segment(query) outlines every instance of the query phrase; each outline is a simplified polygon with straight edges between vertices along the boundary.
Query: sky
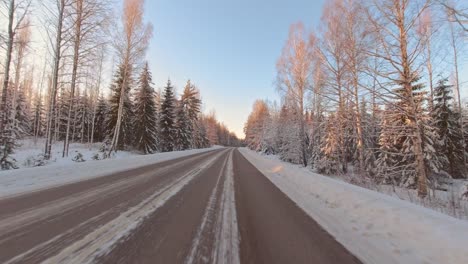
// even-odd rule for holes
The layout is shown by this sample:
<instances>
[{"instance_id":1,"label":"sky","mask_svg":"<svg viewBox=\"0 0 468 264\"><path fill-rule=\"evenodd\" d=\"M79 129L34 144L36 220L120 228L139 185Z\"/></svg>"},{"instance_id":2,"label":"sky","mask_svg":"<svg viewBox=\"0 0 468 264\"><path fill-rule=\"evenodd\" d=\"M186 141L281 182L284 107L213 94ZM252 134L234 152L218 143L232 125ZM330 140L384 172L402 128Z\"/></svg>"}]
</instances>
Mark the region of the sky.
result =
<instances>
[{"instance_id":1,"label":"sky","mask_svg":"<svg viewBox=\"0 0 468 264\"><path fill-rule=\"evenodd\" d=\"M243 127L251 110L253 102L257 99L279 99L275 88L276 70L276 61L288 36L289 26L300 20L310 29L319 23L323 2L322 0L254 0L147 0L145 4L145 19L153 24L154 34L147 55L153 75L153 80L157 88L163 88L169 77L180 94L188 78L201 90L205 113L215 109L217 118L240 137L244 138Z\"/></svg>"}]
</instances>

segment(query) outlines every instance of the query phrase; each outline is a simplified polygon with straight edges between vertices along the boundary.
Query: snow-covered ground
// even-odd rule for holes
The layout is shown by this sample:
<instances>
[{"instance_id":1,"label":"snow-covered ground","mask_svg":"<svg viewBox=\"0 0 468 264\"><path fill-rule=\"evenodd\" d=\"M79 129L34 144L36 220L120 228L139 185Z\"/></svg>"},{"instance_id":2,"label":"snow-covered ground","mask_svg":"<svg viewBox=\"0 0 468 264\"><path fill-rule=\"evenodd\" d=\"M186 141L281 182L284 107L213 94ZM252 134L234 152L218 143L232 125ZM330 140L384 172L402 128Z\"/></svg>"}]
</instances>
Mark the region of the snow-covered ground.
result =
<instances>
[{"instance_id":1,"label":"snow-covered ground","mask_svg":"<svg viewBox=\"0 0 468 264\"><path fill-rule=\"evenodd\" d=\"M299 206L347 248L365 263L431 263L464 264L468 263L468 222L417 205L391 196L350 184L340 180L319 175L299 166L283 162L273 156L264 156L247 149L240 149L245 157L252 163Z\"/></svg>"},{"instance_id":2,"label":"snow-covered ground","mask_svg":"<svg viewBox=\"0 0 468 264\"><path fill-rule=\"evenodd\" d=\"M4 171L0 171L0 197L14 196L23 193L52 187L106 175L113 173L173 159L212 150L220 146L216 146L212 148L164 153L160 153L149 155L140 155L135 153L120 151L110 159L102 160L93 160L90 158L98 152L101 143L94 144L90 147L85 144L70 144L70 154L68 158L61 158L61 149L62 145L60 143L53 145L53 160L45 166L37 167L28 167L23 165L25 161L42 153L43 144L39 143L35 144L31 141L26 140L21 142L22 146L16 150L14 157L17 159L20 169ZM72 160L78 152L82 154L85 162L75 162Z\"/></svg>"}]
</instances>

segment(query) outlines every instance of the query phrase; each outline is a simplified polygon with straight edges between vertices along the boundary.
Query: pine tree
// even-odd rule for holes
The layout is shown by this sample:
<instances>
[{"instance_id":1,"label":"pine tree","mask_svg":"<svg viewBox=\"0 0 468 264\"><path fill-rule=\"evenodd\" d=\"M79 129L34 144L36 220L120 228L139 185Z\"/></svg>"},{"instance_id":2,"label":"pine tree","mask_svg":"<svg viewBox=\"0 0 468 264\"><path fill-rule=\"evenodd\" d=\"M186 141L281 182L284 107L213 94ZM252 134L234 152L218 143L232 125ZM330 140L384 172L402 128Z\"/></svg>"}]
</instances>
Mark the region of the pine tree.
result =
<instances>
[{"instance_id":1,"label":"pine tree","mask_svg":"<svg viewBox=\"0 0 468 264\"><path fill-rule=\"evenodd\" d=\"M135 97L135 131L136 139L135 143L138 150L142 151L145 154L155 153L157 149L157 121L156 119L157 113L154 90L152 86L152 78L151 73L149 70L148 63L146 63L140 76L138 84L138 90Z\"/></svg>"},{"instance_id":2,"label":"pine tree","mask_svg":"<svg viewBox=\"0 0 468 264\"><path fill-rule=\"evenodd\" d=\"M461 147L460 149L460 143L462 140L462 132L459 124L460 114L453 111L453 105L452 107L453 98L451 94L454 85L447 85L447 78L439 81L437 86L434 90L434 105L432 115L434 126L437 128L439 144L437 146L437 153L447 158L446 159L442 167L455 178L463 178L466 170L464 163L464 157L465 153Z\"/></svg>"},{"instance_id":3,"label":"pine tree","mask_svg":"<svg viewBox=\"0 0 468 264\"><path fill-rule=\"evenodd\" d=\"M174 142L175 126L175 101L174 90L169 79L165 88L164 87L163 101L161 105L160 118L159 123L160 121L160 146L162 152L168 152L173 151L175 146Z\"/></svg>"},{"instance_id":4,"label":"pine tree","mask_svg":"<svg viewBox=\"0 0 468 264\"><path fill-rule=\"evenodd\" d=\"M116 150L123 150L127 146L131 145L133 141L133 130L132 132L133 113L132 111L133 107L132 102L130 96L130 80L127 80L128 82L126 86L123 103L123 108L121 124L118 141L116 148ZM107 115L106 126L106 135L109 140L113 138L118 117L118 112L121 93L121 87L123 84L124 78L123 73L124 71L123 66L120 66L115 78L114 82L111 86L111 97L109 101L109 111Z\"/></svg>"}]
</instances>

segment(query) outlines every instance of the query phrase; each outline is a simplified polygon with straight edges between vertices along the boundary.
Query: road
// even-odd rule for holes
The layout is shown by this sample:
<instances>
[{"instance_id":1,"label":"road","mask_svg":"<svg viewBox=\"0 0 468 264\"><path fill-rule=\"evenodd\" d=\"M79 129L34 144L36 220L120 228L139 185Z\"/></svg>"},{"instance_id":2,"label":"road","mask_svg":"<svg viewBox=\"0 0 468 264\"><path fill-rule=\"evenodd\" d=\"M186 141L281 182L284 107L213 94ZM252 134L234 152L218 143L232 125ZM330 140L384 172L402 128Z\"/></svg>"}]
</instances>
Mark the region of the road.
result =
<instances>
[{"instance_id":1,"label":"road","mask_svg":"<svg viewBox=\"0 0 468 264\"><path fill-rule=\"evenodd\" d=\"M0 200L0 263L222 263L361 263L296 205L250 163L233 147L193 155L106 176L7 198Z\"/></svg>"}]
</instances>

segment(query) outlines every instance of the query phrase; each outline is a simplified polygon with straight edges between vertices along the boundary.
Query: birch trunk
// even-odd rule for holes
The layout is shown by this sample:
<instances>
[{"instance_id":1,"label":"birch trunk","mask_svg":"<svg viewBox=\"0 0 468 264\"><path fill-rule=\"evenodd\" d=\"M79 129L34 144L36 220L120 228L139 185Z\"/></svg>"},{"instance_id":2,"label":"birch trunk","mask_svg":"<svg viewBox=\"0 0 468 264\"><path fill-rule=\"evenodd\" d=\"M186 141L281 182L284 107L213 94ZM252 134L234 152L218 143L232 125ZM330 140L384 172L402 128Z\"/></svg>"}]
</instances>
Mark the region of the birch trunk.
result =
<instances>
[{"instance_id":1,"label":"birch trunk","mask_svg":"<svg viewBox=\"0 0 468 264\"><path fill-rule=\"evenodd\" d=\"M61 58L62 38L62 32L64 15L65 7L65 0L59 0L58 5L58 17L57 24L56 41L54 51L54 60L52 80L52 84L51 95L49 105L49 115L48 126L49 128L47 132L46 139L44 158L48 161L51 157L52 140L53 132L53 124L54 126L53 118L56 106L56 101L58 85L58 77Z\"/></svg>"}]
</instances>

